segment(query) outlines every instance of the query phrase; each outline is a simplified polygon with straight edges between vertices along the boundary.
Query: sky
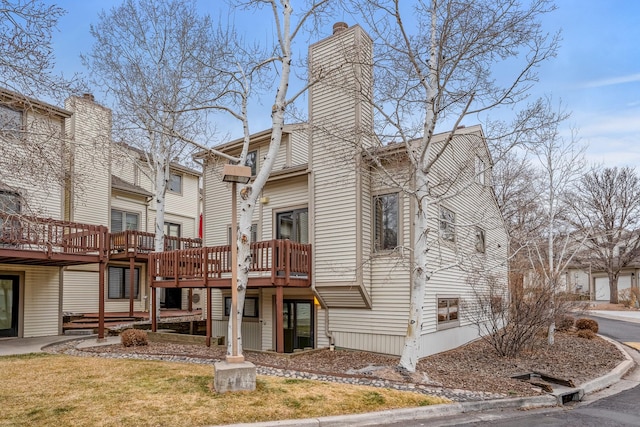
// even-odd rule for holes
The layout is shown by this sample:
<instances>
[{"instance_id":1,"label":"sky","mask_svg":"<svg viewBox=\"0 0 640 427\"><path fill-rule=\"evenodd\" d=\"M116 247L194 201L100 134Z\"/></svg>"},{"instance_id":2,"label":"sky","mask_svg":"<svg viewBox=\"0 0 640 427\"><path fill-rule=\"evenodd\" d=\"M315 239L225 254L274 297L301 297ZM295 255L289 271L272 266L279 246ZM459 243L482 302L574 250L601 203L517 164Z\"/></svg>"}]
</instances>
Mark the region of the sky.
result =
<instances>
[{"instance_id":1,"label":"sky","mask_svg":"<svg viewBox=\"0 0 640 427\"><path fill-rule=\"evenodd\" d=\"M609 166L635 166L640 163L640 41L640 0L556 0L558 10L544 17L543 26L549 32L562 31L562 42L556 58L544 64L539 71L540 82L532 89L531 98L550 95L556 103L560 100L571 116L564 126L563 133L568 136L571 129L575 129L581 143L587 145L586 155L588 163ZM87 72L80 59L80 54L89 52L93 42L89 32L90 24L97 22L99 11L118 5L120 0L60 0L52 2L66 10L67 14L59 20L58 31L52 40L57 62L56 70L68 75ZM265 37L264 28L260 23L244 20L238 26L254 32L255 37ZM199 0L199 6L216 18L221 0ZM346 16L337 17L335 21L345 21L350 25L356 24ZM319 40L331 34L330 24L324 33L317 35ZM254 125L253 132L263 129ZM101 95L96 94L97 102Z\"/></svg>"}]
</instances>

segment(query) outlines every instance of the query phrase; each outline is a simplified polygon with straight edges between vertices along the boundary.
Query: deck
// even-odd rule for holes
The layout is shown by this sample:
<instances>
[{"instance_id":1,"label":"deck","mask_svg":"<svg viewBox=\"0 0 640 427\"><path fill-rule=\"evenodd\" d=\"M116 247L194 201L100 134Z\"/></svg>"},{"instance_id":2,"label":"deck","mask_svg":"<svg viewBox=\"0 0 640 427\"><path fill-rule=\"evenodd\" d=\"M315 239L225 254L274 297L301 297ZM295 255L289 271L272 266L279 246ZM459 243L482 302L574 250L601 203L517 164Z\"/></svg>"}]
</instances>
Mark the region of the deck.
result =
<instances>
[{"instance_id":1,"label":"deck","mask_svg":"<svg viewBox=\"0 0 640 427\"><path fill-rule=\"evenodd\" d=\"M62 266L95 263L103 261L108 257L107 250L107 243L108 229L103 226L84 224L40 217L0 213L0 263L13 264L22 264L48 266Z\"/></svg>"},{"instance_id":2,"label":"deck","mask_svg":"<svg viewBox=\"0 0 640 427\"><path fill-rule=\"evenodd\" d=\"M231 288L231 246L221 246L196 248L160 253L150 253L149 258L149 271L152 287L159 288ZM298 243L287 240L270 240L252 243L250 247L251 257L248 287L309 287L311 283L311 245Z\"/></svg>"},{"instance_id":3,"label":"deck","mask_svg":"<svg viewBox=\"0 0 640 427\"><path fill-rule=\"evenodd\" d=\"M119 260L133 258L137 260L147 260L150 253L155 252L155 234L151 233L134 230L129 230L110 234L109 247L110 259L115 260ZM164 236L164 251L169 251L189 249L202 247L202 240L197 238L187 238L168 236Z\"/></svg>"}]
</instances>

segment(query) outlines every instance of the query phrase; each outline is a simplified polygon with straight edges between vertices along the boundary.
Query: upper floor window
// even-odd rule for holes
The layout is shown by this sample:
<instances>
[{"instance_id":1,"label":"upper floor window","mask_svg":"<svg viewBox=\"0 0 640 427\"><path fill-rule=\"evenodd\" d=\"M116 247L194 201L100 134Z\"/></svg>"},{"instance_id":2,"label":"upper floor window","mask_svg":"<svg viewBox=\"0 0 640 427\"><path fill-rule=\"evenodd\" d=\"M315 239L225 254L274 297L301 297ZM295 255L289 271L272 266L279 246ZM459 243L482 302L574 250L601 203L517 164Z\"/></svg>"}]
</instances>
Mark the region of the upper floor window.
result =
<instances>
[{"instance_id":1,"label":"upper floor window","mask_svg":"<svg viewBox=\"0 0 640 427\"><path fill-rule=\"evenodd\" d=\"M111 232L114 233L121 232L127 230L139 230L139 215L136 213L127 212L113 209L111 211Z\"/></svg>"},{"instance_id":2,"label":"upper floor window","mask_svg":"<svg viewBox=\"0 0 640 427\"><path fill-rule=\"evenodd\" d=\"M485 251L486 244L485 243L485 232L482 228L478 227L476 227L475 232L475 243L476 251L480 253L484 253Z\"/></svg>"},{"instance_id":3,"label":"upper floor window","mask_svg":"<svg viewBox=\"0 0 640 427\"><path fill-rule=\"evenodd\" d=\"M258 224L254 222L251 226L250 233L251 242L253 243L258 241ZM231 243L231 227L228 227L228 241L230 245Z\"/></svg>"},{"instance_id":4,"label":"upper floor window","mask_svg":"<svg viewBox=\"0 0 640 427\"><path fill-rule=\"evenodd\" d=\"M4 191L0 190L0 212L10 214L19 214L21 211L21 198L19 194L14 192L8 191Z\"/></svg>"},{"instance_id":5,"label":"upper floor window","mask_svg":"<svg viewBox=\"0 0 640 427\"><path fill-rule=\"evenodd\" d=\"M3 105L0 105L0 135L5 136L18 137L22 126L22 112L15 110Z\"/></svg>"},{"instance_id":6,"label":"upper floor window","mask_svg":"<svg viewBox=\"0 0 640 427\"><path fill-rule=\"evenodd\" d=\"M439 233L440 237L445 240L451 241L455 241L455 213L447 208L441 207L440 208Z\"/></svg>"},{"instance_id":7,"label":"upper floor window","mask_svg":"<svg viewBox=\"0 0 640 427\"><path fill-rule=\"evenodd\" d=\"M180 249L179 239L167 239L167 237L172 237L177 238L181 237L181 224L173 223L169 222L165 222L164 225L165 247L168 248L165 250L176 250Z\"/></svg>"},{"instance_id":8,"label":"upper floor window","mask_svg":"<svg viewBox=\"0 0 640 427\"><path fill-rule=\"evenodd\" d=\"M277 213L276 218L276 239L288 239L300 243L308 244L308 208Z\"/></svg>"},{"instance_id":9,"label":"upper floor window","mask_svg":"<svg viewBox=\"0 0 640 427\"><path fill-rule=\"evenodd\" d=\"M248 165L251 169L251 175L254 176L257 174L258 159L257 157L258 151L254 150L247 153L246 164L247 167Z\"/></svg>"},{"instance_id":10,"label":"upper floor window","mask_svg":"<svg viewBox=\"0 0 640 427\"><path fill-rule=\"evenodd\" d=\"M486 169L484 160L482 159L478 156L476 156L475 161L475 181L480 184L483 185L485 184L485 175Z\"/></svg>"},{"instance_id":11,"label":"upper floor window","mask_svg":"<svg viewBox=\"0 0 640 427\"><path fill-rule=\"evenodd\" d=\"M170 173L168 185L167 189L171 192L181 194L182 192L182 182L183 178L182 174Z\"/></svg>"},{"instance_id":12,"label":"upper floor window","mask_svg":"<svg viewBox=\"0 0 640 427\"><path fill-rule=\"evenodd\" d=\"M373 210L374 216L373 220L374 228L374 247L376 251L389 250L395 249L398 245L398 197L397 193L388 194L375 196L373 202Z\"/></svg>"}]
</instances>

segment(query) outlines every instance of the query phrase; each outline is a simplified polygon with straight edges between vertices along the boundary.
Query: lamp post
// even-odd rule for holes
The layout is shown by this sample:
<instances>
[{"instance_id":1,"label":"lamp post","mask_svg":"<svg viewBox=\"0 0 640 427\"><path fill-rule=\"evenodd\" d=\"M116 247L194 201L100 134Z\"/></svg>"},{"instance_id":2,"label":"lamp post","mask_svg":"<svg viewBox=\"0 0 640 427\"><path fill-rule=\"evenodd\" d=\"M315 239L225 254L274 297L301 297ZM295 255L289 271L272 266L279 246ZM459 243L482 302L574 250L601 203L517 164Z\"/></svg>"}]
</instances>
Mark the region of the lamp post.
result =
<instances>
[{"instance_id":1,"label":"lamp post","mask_svg":"<svg viewBox=\"0 0 640 427\"><path fill-rule=\"evenodd\" d=\"M231 292L232 300L231 305L230 318L232 333L232 354L226 356L227 363L239 363L244 362L244 356L238 354L238 330L237 301L238 297L237 280L237 208L237 183L245 184L248 183L251 177L251 168L247 166L225 164L223 171L223 182L231 182L232 198L231 242L231 258L232 267Z\"/></svg>"}]
</instances>

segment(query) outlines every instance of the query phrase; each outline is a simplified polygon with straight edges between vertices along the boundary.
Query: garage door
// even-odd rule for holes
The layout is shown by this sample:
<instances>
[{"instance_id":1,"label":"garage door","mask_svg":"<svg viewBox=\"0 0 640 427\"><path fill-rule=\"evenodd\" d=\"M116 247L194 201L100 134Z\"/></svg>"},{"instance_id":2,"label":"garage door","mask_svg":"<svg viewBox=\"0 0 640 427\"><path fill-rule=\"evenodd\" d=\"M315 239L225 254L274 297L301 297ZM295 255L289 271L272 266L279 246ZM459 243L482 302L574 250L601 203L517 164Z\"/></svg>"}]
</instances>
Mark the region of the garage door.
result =
<instances>
[{"instance_id":1,"label":"garage door","mask_svg":"<svg viewBox=\"0 0 640 427\"><path fill-rule=\"evenodd\" d=\"M607 276L602 278L595 278L595 300L600 301L610 301L610 295L609 280ZM618 281L618 291L625 289L631 288L631 275L626 275L624 276L619 276Z\"/></svg>"}]
</instances>

